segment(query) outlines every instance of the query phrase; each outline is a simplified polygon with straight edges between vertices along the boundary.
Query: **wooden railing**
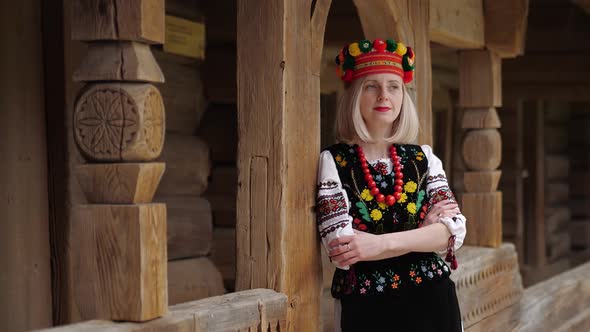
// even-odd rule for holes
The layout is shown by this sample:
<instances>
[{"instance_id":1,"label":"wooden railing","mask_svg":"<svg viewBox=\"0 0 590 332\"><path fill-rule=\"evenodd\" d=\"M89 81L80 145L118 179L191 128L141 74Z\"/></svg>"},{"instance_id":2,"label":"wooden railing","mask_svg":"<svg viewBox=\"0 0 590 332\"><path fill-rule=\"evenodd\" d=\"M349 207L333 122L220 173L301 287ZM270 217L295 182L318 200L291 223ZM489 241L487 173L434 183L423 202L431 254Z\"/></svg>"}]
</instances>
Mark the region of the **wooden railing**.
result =
<instances>
[{"instance_id":1,"label":"wooden railing","mask_svg":"<svg viewBox=\"0 0 590 332\"><path fill-rule=\"evenodd\" d=\"M180 304L169 307L169 313L158 319L141 323L124 322L120 323L103 320L95 320L44 330L44 332L91 332L106 331L110 332L153 331L176 332L250 331L275 332L286 331L287 320L287 296L268 289L252 289Z\"/></svg>"}]
</instances>

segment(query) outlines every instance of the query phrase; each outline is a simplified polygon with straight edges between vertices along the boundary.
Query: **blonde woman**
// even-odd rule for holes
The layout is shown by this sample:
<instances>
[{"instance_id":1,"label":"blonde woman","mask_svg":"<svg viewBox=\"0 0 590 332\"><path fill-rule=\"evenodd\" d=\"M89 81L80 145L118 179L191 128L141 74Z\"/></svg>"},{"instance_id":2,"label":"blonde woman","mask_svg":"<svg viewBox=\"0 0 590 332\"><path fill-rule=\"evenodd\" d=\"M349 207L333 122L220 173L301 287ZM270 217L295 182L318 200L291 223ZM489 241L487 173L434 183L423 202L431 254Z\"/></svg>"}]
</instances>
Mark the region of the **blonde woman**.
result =
<instances>
[{"instance_id":1,"label":"blonde woman","mask_svg":"<svg viewBox=\"0 0 590 332\"><path fill-rule=\"evenodd\" d=\"M346 91L339 104L336 125L336 133L339 143L326 148L320 155L318 183L318 230L324 246L337 268L332 281L332 296L337 299L337 327L347 331L462 331L460 312L453 282L448 276L457 265L454 253L462 244L466 233L465 220L448 185L440 159L434 155L429 145L414 145L419 129L417 113L404 85L412 81L415 56L413 50L400 42L378 39L373 41L365 40L344 47L336 59L339 77L346 83ZM435 252L445 251L447 264Z\"/></svg>"}]
</instances>

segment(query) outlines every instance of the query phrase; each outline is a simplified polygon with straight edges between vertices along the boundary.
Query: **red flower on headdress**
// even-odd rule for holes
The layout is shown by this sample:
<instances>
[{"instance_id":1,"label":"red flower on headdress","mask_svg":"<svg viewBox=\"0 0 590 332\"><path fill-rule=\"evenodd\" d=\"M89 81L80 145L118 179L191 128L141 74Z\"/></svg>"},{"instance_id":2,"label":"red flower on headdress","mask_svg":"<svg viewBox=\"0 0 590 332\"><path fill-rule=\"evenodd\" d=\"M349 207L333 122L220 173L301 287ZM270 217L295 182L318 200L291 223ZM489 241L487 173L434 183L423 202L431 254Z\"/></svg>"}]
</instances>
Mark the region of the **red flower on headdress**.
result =
<instances>
[{"instance_id":1,"label":"red flower on headdress","mask_svg":"<svg viewBox=\"0 0 590 332\"><path fill-rule=\"evenodd\" d=\"M404 71L404 75L403 80L405 84L410 83L413 79L413 71Z\"/></svg>"},{"instance_id":2,"label":"red flower on headdress","mask_svg":"<svg viewBox=\"0 0 590 332\"><path fill-rule=\"evenodd\" d=\"M373 48L377 51L380 52L384 52L387 46L387 45L384 40L380 39L375 39L373 44Z\"/></svg>"},{"instance_id":3,"label":"red flower on headdress","mask_svg":"<svg viewBox=\"0 0 590 332\"><path fill-rule=\"evenodd\" d=\"M353 78L353 71L349 69L347 69L344 74L343 79L346 82L351 82Z\"/></svg>"}]
</instances>

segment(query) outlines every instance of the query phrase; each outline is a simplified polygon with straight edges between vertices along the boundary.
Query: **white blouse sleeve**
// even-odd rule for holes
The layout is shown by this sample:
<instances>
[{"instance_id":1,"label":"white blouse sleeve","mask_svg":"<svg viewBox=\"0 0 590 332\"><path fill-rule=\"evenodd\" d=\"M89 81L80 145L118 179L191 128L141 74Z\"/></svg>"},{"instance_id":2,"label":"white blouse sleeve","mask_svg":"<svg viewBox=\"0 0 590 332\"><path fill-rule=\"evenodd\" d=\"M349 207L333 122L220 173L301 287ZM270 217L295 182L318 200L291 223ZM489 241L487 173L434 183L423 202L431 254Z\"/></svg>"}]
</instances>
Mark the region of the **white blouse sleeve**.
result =
<instances>
[{"instance_id":1,"label":"white blouse sleeve","mask_svg":"<svg viewBox=\"0 0 590 332\"><path fill-rule=\"evenodd\" d=\"M422 145L421 147L427 157L428 163L428 174L426 186L427 194L427 201L429 208L434 204L440 201L449 200L457 202L448 184L445 171L443 169L441 160L432 152L432 148L428 145ZM461 212L452 218L447 217L443 217L438 220L446 226L454 238L454 250L459 249L463 244L466 234L466 218Z\"/></svg>"},{"instance_id":2,"label":"white blouse sleeve","mask_svg":"<svg viewBox=\"0 0 590 332\"><path fill-rule=\"evenodd\" d=\"M331 241L344 235L354 235L353 229L351 224L352 218L349 214L349 202L346 191L342 187L341 181L332 154L328 151L323 151L320 156L318 172L317 216L317 224L322 243L325 249L329 251L328 245ZM348 270L350 266L339 266L334 262L335 266L341 269Z\"/></svg>"}]
</instances>

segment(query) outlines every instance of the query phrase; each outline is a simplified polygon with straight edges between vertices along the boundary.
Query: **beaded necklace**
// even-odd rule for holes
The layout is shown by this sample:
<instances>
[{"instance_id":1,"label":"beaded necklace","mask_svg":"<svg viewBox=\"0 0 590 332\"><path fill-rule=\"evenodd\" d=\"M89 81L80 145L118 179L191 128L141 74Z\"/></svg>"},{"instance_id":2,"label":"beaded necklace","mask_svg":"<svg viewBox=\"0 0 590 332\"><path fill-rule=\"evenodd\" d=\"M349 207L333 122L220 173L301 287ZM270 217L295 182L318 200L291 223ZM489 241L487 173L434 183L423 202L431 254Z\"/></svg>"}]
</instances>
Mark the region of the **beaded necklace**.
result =
<instances>
[{"instance_id":1,"label":"beaded necklace","mask_svg":"<svg viewBox=\"0 0 590 332\"><path fill-rule=\"evenodd\" d=\"M403 176L400 158L397 154L397 148L392 144L389 149L390 157L393 165L394 177L394 191L393 195L386 195L381 194L379 189L370 172L366 158L363 149L359 144L356 149L366 183L370 192L376 199L376 201L380 203L385 202L388 206L392 206L400 199L404 182L403 181Z\"/></svg>"}]
</instances>

